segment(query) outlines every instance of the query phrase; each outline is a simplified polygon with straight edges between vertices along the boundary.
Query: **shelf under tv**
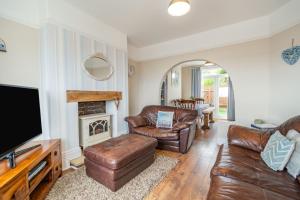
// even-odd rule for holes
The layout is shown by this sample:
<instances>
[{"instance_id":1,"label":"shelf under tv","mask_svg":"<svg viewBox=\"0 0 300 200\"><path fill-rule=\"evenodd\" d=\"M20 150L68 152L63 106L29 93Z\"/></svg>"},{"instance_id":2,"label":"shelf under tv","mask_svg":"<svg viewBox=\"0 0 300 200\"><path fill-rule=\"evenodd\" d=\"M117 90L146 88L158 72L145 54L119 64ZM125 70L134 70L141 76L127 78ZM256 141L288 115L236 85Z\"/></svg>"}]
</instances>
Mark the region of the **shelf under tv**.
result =
<instances>
[{"instance_id":1,"label":"shelf under tv","mask_svg":"<svg viewBox=\"0 0 300 200\"><path fill-rule=\"evenodd\" d=\"M12 199L17 200L33 200L37 199L40 200L45 198L47 194L58 178L61 174L62 168L60 145L60 140L46 140L44 141L38 141L27 145L30 146L37 144L37 143L41 144L41 148L34 149L21 155L16 158L16 167L12 169L8 167L8 161L4 160L0 162L0 200L8 200ZM47 162L35 175L30 181L28 177L31 171L36 169L42 162Z\"/></svg>"}]
</instances>

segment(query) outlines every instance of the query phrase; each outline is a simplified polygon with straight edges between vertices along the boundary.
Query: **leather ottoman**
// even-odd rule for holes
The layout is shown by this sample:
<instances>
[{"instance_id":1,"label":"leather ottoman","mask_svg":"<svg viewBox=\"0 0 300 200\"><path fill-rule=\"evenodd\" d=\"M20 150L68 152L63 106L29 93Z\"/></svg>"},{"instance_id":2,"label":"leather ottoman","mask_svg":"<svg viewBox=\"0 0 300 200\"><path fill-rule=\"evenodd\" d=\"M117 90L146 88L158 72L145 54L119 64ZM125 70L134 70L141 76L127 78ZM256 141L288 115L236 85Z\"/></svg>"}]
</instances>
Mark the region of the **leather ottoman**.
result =
<instances>
[{"instance_id":1,"label":"leather ottoman","mask_svg":"<svg viewBox=\"0 0 300 200\"><path fill-rule=\"evenodd\" d=\"M94 179L107 187L112 191L116 191L141 172L153 163L154 159L155 151L157 144L157 140L153 138L138 135L134 134L127 134L119 137L113 138L98 144L88 147L84 151L86 171L88 176Z\"/></svg>"}]
</instances>

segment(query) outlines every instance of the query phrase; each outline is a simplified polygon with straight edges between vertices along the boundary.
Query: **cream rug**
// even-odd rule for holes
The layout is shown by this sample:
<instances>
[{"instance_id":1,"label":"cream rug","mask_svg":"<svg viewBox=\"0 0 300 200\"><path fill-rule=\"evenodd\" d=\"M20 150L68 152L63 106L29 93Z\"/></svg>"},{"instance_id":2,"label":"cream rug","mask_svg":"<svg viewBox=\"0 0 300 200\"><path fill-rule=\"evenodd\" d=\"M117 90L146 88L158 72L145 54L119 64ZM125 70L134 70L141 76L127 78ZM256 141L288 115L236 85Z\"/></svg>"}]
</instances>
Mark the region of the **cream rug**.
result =
<instances>
[{"instance_id":1,"label":"cream rug","mask_svg":"<svg viewBox=\"0 0 300 200\"><path fill-rule=\"evenodd\" d=\"M50 192L46 199L47 200L140 200L144 198L151 190L155 186L176 166L178 160L173 158L162 156L157 156L153 164L146 169L133 179L116 192L111 191L101 184L90 178L86 175L84 166L74 172L65 175L58 180Z\"/></svg>"}]
</instances>

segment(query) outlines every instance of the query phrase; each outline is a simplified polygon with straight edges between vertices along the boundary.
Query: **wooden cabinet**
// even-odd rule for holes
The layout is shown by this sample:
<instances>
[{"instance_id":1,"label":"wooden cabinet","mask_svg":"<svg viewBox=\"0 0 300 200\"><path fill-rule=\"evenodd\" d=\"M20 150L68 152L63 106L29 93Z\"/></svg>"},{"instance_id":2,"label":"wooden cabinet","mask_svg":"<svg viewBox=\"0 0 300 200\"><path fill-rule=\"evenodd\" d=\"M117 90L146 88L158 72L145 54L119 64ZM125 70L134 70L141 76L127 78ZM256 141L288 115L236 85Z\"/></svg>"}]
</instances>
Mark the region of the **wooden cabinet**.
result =
<instances>
[{"instance_id":1,"label":"wooden cabinet","mask_svg":"<svg viewBox=\"0 0 300 200\"><path fill-rule=\"evenodd\" d=\"M13 181L1 189L0 195L0 199L3 200L13 199L14 200L21 200L26 199L26 198L28 195L28 188L25 175L21 175L23 176L18 177Z\"/></svg>"},{"instance_id":2,"label":"wooden cabinet","mask_svg":"<svg viewBox=\"0 0 300 200\"><path fill-rule=\"evenodd\" d=\"M61 150L60 144L60 140L48 140L46 141L35 142L27 145L27 146L31 146L37 143L41 143L41 147L33 150L17 158L17 166L13 169L9 169L7 161L0 161L0 200L39 200L44 199L49 191L56 181L61 175L62 171ZM46 161L46 166L33 178L29 181L29 175L30 171L43 161Z\"/></svg>"}]
</instances>

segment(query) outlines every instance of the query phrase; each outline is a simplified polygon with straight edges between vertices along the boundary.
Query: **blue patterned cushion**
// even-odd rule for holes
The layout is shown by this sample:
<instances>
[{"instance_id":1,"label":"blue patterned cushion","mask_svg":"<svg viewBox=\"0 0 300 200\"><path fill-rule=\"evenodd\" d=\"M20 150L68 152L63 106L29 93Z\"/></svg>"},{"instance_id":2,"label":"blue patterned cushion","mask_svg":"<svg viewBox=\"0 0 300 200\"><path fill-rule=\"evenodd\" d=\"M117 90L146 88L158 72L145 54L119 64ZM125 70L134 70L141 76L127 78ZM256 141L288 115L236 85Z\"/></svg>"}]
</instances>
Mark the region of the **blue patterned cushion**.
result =
<instances>
[{"instance_id":1,"label":"blue patterned cushion","mask_svg":"<svg viewBox=\"0 0 300 200\"><path fill-rule=\"evenodd\" d=\"M172 128L173 124L173 120L174 112L168 112L158 111L156 127L161 128Z\"/></svg>"},{"instance_id":2,"label":"blue patterned cushion","mask_svg":"<svg viewBox=\"0 0 300 200\"><path fill-rule=\"evenodd\" d=\"M265 148L261 154L261 156L264 161L269 167L275 171L282 171L285 167L289 160L294 150L295 146L295 142L288 139L284 136L278 131L276 131L270 138Z\"/></svg>"}]
</instances>

